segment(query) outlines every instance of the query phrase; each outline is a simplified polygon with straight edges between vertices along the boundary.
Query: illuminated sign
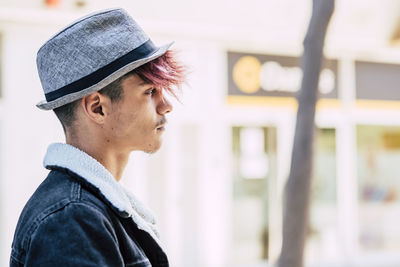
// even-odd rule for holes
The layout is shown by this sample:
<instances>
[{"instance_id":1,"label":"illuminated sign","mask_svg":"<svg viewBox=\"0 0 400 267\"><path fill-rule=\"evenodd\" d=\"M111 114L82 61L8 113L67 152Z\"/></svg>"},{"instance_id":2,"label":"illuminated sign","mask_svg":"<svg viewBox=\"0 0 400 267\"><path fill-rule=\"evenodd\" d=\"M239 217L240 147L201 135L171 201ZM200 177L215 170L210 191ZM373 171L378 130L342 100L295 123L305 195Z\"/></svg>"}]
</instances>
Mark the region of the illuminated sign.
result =
<instances>
[{"instance_id":1,"label":"illuminated sign","mask_svg":"<svg viewBox=\"0 0 400 267\"><path fill-rule=\"evenodd\" d=\"M299 65L300 59L295 57L264 55L244 53L228 52L228 87L228 96L251 96L284 97L295 97L297 93L300 89L302 77L302 71ZM338 98L337 87L337 60L325 60L321 72L319 84L320 98Z\"/></svg>"}]
</instances>

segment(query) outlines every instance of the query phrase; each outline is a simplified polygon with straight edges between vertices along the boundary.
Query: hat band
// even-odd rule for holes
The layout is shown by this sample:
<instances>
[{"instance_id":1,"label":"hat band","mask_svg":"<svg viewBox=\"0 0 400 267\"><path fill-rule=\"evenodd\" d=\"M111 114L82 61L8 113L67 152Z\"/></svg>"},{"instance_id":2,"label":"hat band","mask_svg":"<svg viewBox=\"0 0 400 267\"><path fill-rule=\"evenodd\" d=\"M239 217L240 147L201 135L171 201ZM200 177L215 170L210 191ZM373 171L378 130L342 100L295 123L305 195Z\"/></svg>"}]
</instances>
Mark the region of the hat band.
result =
<instances>
[{"instance_id":1,"label":"hat band","mask_svg":"<svg viewBox=\"0 0 400 267\"><path fill-rule=\"evenodd\" d=\"M147 57L156 51L157 48L150 39L138 47L119 58L92 73L77 80L54 91L49 92L45 94L46 101L49 102L57 99L61 97L69 94L78 92L82 90L90 87L98 83L105 78L123 67L128 64L133 62Z\"/></svg>"}]
</instances>

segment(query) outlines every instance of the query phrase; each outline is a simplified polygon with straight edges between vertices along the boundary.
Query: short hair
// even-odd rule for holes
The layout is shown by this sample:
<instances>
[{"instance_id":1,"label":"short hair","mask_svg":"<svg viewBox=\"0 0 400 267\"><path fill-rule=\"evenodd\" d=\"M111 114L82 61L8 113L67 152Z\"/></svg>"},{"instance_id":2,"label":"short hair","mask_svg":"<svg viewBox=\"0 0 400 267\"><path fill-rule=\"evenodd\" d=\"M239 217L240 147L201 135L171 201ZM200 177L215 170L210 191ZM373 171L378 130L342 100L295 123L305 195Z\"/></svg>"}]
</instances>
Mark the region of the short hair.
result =
<instances>
[{"instance_id":1,"label":"short hair","mask_svg":"<svg viewBox=\"0 0 400 267\"><path fill-rule=\"evenodd\" d=\"M186 67L176 60L176 54L174 51L168 50L165 54L145 64L122 76L99 91L99 93L108 96L113 103L123 99L122 81L130 76L136 74L145 82L160 88L164 88L174 96L177 97L176 89L180 90L182 85L186 79ZM55 114L60 121L65 133L67 128L71 127L76 118L75 113L81 99L75 101L54 109Z\"/></svg>"}]
</instances>

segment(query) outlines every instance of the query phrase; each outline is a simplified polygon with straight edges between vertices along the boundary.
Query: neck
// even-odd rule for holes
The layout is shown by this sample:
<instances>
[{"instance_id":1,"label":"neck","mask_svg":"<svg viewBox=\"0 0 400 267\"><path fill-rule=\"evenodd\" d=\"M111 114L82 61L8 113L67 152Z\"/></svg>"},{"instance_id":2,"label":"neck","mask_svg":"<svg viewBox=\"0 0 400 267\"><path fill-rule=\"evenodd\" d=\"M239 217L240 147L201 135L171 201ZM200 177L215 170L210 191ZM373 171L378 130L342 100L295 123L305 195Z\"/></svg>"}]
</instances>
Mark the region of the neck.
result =
<instances>
[{"instance_id":1,"label":"neck","mask_svg":"<svg viewBox=\"0 0 400 267\"><path fill-rule=\"evenodd\" d=\"M95 159L100 163L112 174L116 181L120 181L121 178L129 158L129 152L122 152L112 148L112 146L102 143L96 142L95 138L91 139L83 140L84 139L71 138L67 135L66 139L66 143L75 147L83 151Z\"/></svg>"}]
</instances>

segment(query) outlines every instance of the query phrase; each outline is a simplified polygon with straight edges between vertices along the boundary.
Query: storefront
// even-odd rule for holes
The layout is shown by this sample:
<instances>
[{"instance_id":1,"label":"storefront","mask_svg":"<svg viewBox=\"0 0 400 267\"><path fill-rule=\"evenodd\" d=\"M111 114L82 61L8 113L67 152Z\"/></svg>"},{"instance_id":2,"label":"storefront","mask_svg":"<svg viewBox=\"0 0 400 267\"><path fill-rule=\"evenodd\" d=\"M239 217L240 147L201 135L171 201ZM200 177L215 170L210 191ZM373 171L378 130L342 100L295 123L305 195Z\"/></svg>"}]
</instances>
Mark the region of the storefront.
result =
<instances>
[{"instance_id":1,"label":"storefront","mask_svg":"<svg viewBox=\"0 0 400 267\"><path fill-rule=\"evenodd\" d=\"M399 183L397 177L399 172L400 118L400 95L398 91L400 65L356 60L349 61L338 59L326 60L321 74L319 89L321 99L317 105L315 153L310 225L306 249L306 259L310 266L342 266L347 263L356 266L381 266L383 259L390 264L400 264L400 257L396 256L400 244L396 227L400 218L396 213L398 207ZM264 262L274 263L279 253L282 209L282 190L288 174L290 155L289 145L292 141L296 107L295 92L299 90L301 75L296 58L284 56L228 52L229 85L227 101L230 110L235 113L246 113L247 121L231 116L233 171L232 180L233 208L232 212L233 236L232 243L233 247L231 260L237 266L259 266Z\"/></svg>"}]
</instances>

